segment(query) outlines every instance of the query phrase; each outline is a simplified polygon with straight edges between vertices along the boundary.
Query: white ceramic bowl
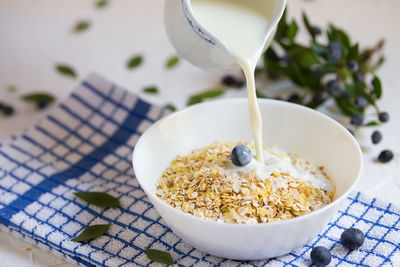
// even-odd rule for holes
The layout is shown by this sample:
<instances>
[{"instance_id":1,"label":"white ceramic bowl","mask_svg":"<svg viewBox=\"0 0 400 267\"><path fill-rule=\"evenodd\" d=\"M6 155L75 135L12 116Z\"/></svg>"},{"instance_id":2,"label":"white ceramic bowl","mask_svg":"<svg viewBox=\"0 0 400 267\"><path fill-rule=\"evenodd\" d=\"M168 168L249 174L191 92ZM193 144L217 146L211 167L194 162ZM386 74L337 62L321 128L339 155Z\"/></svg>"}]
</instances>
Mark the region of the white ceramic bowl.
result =
<instances>
[{"instance_id":1,"label":"white ceramic bowl","mask_svg":"<svg viewBox=\"0 0 400 267\"><path fill-rule=\"evenodd\" d=\"M230 99L210 102L196 105L175 113L155 123L139 139L133 152L133 163L135 174L140 184L158 212L172 230L185 241L200 250L221 257L242 260L251 260L269 258L283 255L304 244L317 235L336 213L341 203L348 195L359 179L362 167L362 155L358 143L348 131L333 119L311 109L281 101L267 100L259 100L263 123L263 141L265 146L275 145L284 150L302 155L316 164L324 167L336 186L335 200L323 208L303 216L280 222L260 224L230 224L203 219L180 211L166 204L156 196L156 182L172 160L179 154L183 154L210 144L215 141L252 141L248 115L247 99Z\"/></svg>"}]
</instances>

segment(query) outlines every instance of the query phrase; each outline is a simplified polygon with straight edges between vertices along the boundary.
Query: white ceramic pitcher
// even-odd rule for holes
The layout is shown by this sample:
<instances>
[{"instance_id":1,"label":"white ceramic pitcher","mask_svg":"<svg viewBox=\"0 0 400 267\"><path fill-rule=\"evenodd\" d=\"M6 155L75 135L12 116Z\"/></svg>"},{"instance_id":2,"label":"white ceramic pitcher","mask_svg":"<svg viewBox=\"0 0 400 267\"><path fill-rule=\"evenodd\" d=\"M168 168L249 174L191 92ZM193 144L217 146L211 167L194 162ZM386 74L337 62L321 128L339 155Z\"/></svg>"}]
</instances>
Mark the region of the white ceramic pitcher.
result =
<instances>
[{"instance_id":1,"label":"white ceramic pitcher","mask_svg":"<svg viewBox=\"0 0 400 267\"><path fill-rule=\"evenodd\" d=\"M180 56L184 58L193 64L205 69L218 70L234 70L240 68L235 59L222 41L217 38L205 28L201 24L193 13L190 0L165 0L164 22L167 33L171 42ZM271 13L269 26L265 33L264 52L272 40L278 23L284 11L286 0L259 0L265 1L267 6L272 9Z\"/></svg>"}]
</instances>

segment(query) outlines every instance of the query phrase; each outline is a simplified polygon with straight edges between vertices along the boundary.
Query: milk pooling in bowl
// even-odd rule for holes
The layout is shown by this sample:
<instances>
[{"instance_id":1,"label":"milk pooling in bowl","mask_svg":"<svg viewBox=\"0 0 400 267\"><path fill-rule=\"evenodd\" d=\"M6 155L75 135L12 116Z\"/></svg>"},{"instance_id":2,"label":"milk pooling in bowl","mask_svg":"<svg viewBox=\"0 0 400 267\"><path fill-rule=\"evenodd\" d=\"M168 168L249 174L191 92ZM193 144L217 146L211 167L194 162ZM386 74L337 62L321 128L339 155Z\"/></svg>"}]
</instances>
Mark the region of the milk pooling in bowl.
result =
<instances>
[{"instance_id":1,"label":"milk pooling in bowl","mask_svg":"<svg viewBox=\"0 0 400 267\"><path fill-rule=\"evenodd\" d=\"M262 127L261 116L257 100L256 93L254 72L257 63L262 53L271 30L269 26L270 8L268 8L270 1L266 0L191 0L192 6L194 14L202 25L223 43L235 58L237 62L241 67L244 73L246 78L249 108L249 113L251 128L256 149L256 158L259 162L263 162Z\"/></svg>"}]
</instances>

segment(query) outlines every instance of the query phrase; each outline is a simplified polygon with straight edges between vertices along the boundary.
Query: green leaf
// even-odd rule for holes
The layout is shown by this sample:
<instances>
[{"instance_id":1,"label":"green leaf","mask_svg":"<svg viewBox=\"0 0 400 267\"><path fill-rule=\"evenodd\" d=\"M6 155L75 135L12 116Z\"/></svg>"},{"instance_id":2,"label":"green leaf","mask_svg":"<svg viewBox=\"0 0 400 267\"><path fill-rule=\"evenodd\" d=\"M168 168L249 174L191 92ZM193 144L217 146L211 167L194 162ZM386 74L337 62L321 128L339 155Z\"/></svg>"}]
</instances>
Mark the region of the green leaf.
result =
<instances>
[{"instance_id":1,"label":"green leaf","mask_svg":"<svg viewBox=\"0 0 400 267\"><path fill-rule=\"evenodd\" d=\"M179 57L175 56L171 56L167 61L166 63L166 67L169 69L170 69L178 65L180 61Z\"/></svg>"},{"instance_id":2,"label":"green leaf","mask_svg":"<svg viewBox=\"0 0 400 267\"><path fill-rule=\"evenodd\" d=\"M157 87L153 86L149 86L151 87L147 87L143 88L143 92L149 93L152 94L158 94L159 91Z\"/></svg>"},{"instance_id":3,"label":"green leaf","mask_svg":"<svg viewBox=\"0 0 400 267\"><path fill-rule=\"evenodd\" d=\"M190 96L190 97L187 103L188 106L203 102L205 98L206 99L213 98L223 95L225 92L224 90L220 89L217 88L217 89L206 90L206 91Z\"/></svg>"},{"instance_id":4,"label":"green leaf","mask_svg":"<svg viewBox=\"0 0 400 267\"><path fill-rule=\"evenodd\" d=\"M280 41L281 39L286 37L287 28L288 26L286 22L287 11L286 7L285 10L278 24L277 31L275 36L275 40Z\"/></svg>"},{"instance_id":5,"label":"green leaf","mask_svg":"<svg viewBox=\"0 0 400 267\"><path fill-rule=\"evenodd\" d=\"M88 29L91 25L90 21L86 20L82 20L77 22L76 23L74 27L74 32L76 33L84 31Z\"/></svg>"},{"instance_id":6,"label":"green leaf","mask_svg":"<svg viewBox=\"0 0 400 267\"><path fill-rule=\"evenodd\" d=\"M145 248L146 250L146 254L149 259L155 262L165 264L173 264L174 262L171 256L168 252L164 252L164 251L147 248Z\"/></svg>"},{"instance_id":7,"label":"green leaf","mask_svg":"<svg viewBox=\"0 0 400 267\"><path fill-rule=\"evenodd\" d=\"M75 192L74 195L90 204L100 207L104 208L121 206L121 204L119 200L110 195L106 193L100 192Z\"/></svg>"},{"instance_id":8,"label":"green leaf","mask_svg":"<svg viewBox=\"0 0 400 267\"><path fill-rule=\"evenodd\" d=\"M372 93L374 94L377 99L380 99L382 95L382 89L381 80L376 76L375 75L372 81L373 89Z\"/></svg>"},{"instance_id":9,"label":"green leaf","mask_svg":"<svg viewBox=\"0 0 400 267\"><path fill-rule=\"evenodd\" d=\"M101 236L107 232L112 224L97 224L99 225L94 225L86 227L78 236L72 239L71 240L71 241L78 242L86 242Z\"/></svg>"},{"instance_id":10,"label":"green leaf","mask_svg":"<svg viewBox=\"0 0 400 267\"><path fill-rule=\"evenodd\" d=\"M302 14L303 22L306 27L306 28L308 32L311 36L314 41L315 38L315 33L313 27L309 21L309 20L305 12L303 10Z\"/></svg>"},{"instance_id":11,"label":"green leaf","mask_svg":"<svg viewBox=\"0 0 400 267\"><path fill-rule=\"evenodd\" d=\"M108 0L98 0L96 3L96 7L98 8L102 8L108 5Z\"/></svg>"},{"instance_id":12,"label":"green leaf","mask_svg":"<svg viewBox=\"0 0 400 267\"><path fill-rule=\"evenodd\" d=\"M363 125L366 127L370 127L379 126L379 123L375 121L372 121Z\"/></svg>"},{"instance_id":13,"label":"green leaf","mask_svg":"<svg viewBox=\"0 0 400 267\"><path fill-rule=\"evenodd\" d=\"M314 65L319 64L320 62L317 56L312 49L300 46L292 46L294 47L289 50L289 53L294 60L302 67L305 68L309 68Z\"/></svg>"},{"instance_id":14,"label":"green leaf","mask_svg":"<svg viewBox=\"0 0 400 267\"><path fill-rule=\"evenodd\" d=\"M226 92L224 90L220 89L216 88L218 89L213 89L205 91L201 93L197 94L197 96L203 99L214 98L222 95Z\"/></svg>"},{"instance_id":15,"label":"green leaf","mask_svg":"<svg viewBox=\"0 0 400 267\"><path fill-rule=\"evenodd\" d=\"M133 69L136 68L141 65L143 61L143 57L140 55L136 55L132 57L128 60L127 64L127 68L129 69Z\"/></svg>"},{"instance_id":16,"label":"green leaf","mask_svg":"<svg viewBox=\"0 0 400 267\"><path fill-rule=\"evenodd\" d=\"M300 86L307 86L307 81L302 73L301 69L297 63L293 63L288 66L288 67L284 69L286 75L296 84Z\"/></svg>"},{"instance_id":17,"label":"green leaf","mask_svg":"<svg viewBox=\"0 0 400 267\"><path fill-rule=\"evenodd\" d=\"M312 42L311 44L311 48L314 52L317 55L322 56L326 58L326 57L328 50L327 46L319 44L315 42Z\"/></svg>"},{"instance_id":18,"label":"green leaf","mask_svg":"<svg viewBox=\"0 0 400 267\"><path fill-rule=\"evenodd\" d=\"M195 96L191 96L188 101L187 103L187 107L188 106L196 104L203 102L203 99L201 97Z\"/></svg>"},{"instance_id":19,"label":"green leaf","mask_svg":"<svg viewBox=\"0 0 400 267\"><path fill-rule=\"evenodd\" d=\"M175 111L178 109L172 104L169 103L165 105L164 106L163 108L174 112Z\"/></svg>"},{"instance_id":20,"label":"green leaf","mask_svg":"<svg viewBox=\"0 0 400 267\"><path fill-rule=\"evenodd\" d=\"M293 41L295 38L297 34L298 30L298 26L296 21L294 20L293 19L291 23L288 27L286 32L286 36L289 40Z\"/></svg>"},{"instance_id":21,"label":"green leaf","mask_svg":"<svg viewBox=\"0 0 400 267\"><path fill-rule=\"evenodd\" d=\"M358 43L354 45L349 49L349 51L347 57L348 60L356 60L358 58L359 50L359 43Z\"/></svg>"},{"instance_id":22,"label":"green leaf","mask_svg":"<svg viewBox=\"0 0 400 267\"><path fill-rule=\"evenodd\" d=\"M55 65L56 71L65 76L68 76L72 78L76 78L77 76L76 72L75 71L72 67L65 64L57 64Z\"/></svg>"},{"instance_id":23,"label":"green leaf","mask_svg":"<svg viewBox=\"0 0 400 267\"><path fill-rule=\"evenodd\" d=\"M323 72L318 70L304 69L302 69L302 74L307 82L307 85L310 89L315 90L319 90L323 87L321 83L321 77L323 76Z\"/></svg>"},{"instance_id":24,"label":"green leaf","mask_svg":"<svg viewBox=\"0 0 400 267\"><path fill-rule=\"evenodd\" d=\"M348 116L352 116L356 114L360 113L358 109L356 109L355 105L351 102L345 99L337 98L335 99L338 106L343 113Z\"/></svg>"},{"instance_id":25,"label":"green leaf","mask_svg":"<svg viewBox=\"0 0 400 267\"><path fill-rule=\"evenodd\" d=\"M21 96L21 100L25 101L25 102L37 104L41 102L50 103L54 102L56 99L53 95L46 93L30 93Z\"/></svg>"},{"instance_id":26,"label":"green leaf","mask_svg":"<svg viewBox=\"0 0 400 267\"><path fill-rule=\"evenodd\" d=\"M187 103L188 106L203 102L205 98L206 99L213 98L223 95L225 92L224 90L220 89L217 88L217 89L206 90L206 91L190 96L190 97Z\"/></svg>"},{"instance_id":27,"label":"green leaf","mask_svg":"<svg viewBox=\"0 0 400 267\"><path fill-rule=\"evenodd\" d=\"M345 89L348 94L349 92L349 94L352 98L356 98L358 96L358 92L356 91L358 91L355 83L351 84L353 83L345 83Z\"/></svg>"}]
</instances>

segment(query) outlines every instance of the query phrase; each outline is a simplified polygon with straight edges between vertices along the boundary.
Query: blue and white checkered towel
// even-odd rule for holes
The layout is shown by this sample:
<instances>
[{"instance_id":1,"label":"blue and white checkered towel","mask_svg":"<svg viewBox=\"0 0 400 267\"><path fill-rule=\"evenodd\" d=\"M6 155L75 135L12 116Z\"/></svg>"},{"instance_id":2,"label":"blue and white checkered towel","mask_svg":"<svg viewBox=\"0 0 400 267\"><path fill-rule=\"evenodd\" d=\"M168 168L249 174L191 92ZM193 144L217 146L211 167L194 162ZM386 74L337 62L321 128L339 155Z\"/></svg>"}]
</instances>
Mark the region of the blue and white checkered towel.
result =
<instances>
[{"instance_id":1,"label":"blue and white checkered towel","mask_svg":"<svg viewBox=\"0 0 400 267\"><path fill-rule=\"evenodd\" d=\"M333 257L331 265L352 266L400 266L400 210L390 204L356 193L352 194L336 216L320 235L306 245L285 256L263 261L240 262L214 257L194 249L182 241L164 224L135 179L131 164L131 153L141 133L164 114L163 110L144 101L96 75L91 75L61 104L52 110L51 114L19 136L0 144L0 228L43 248L47 249L71 262L86 266L145 266L151 264L144 252L145 247L169 251L177 264L183 266L264 266L310 266L309 254L313 246L322 245L331 250ZM72 193L78 191L104 191L120 199L123 208L102 209L91 206L75 198ZM342 230L354 226L366 233L366 240L361 249L349 253L340 244L339 240ZM113 223L109 233L86 244L69 241L87 226L98 223Z\"/></svg>"}]
</instances>

